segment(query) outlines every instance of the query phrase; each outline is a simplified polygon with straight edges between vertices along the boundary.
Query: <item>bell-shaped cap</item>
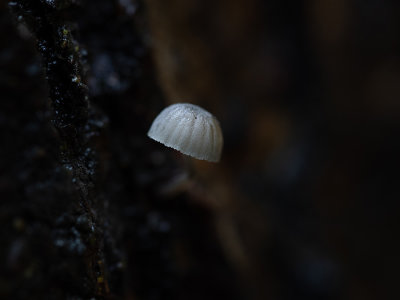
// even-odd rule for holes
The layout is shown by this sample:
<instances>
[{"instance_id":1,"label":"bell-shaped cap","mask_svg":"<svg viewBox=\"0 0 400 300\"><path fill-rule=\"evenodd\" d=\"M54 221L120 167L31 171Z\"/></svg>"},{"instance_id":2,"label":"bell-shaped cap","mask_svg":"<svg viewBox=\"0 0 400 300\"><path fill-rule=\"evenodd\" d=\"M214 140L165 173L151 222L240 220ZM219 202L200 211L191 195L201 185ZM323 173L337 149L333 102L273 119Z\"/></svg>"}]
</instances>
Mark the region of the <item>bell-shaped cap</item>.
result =
<instances>
[{"instance_id":1,"label":"bell-shaped cap","mask_svg":"<svg viewBox=\"0 0 400 300\"><path fill-rule=\"evenodd\" d=\"M210 113L199 106L187 103L178 103L169 106L162 111L154 120L148 132L149 137L167 146L177 150L185 154L201 160L206 160L212 162L219 162L223 145L223 135L218 120Z\"/></svg>"}]
</instances>

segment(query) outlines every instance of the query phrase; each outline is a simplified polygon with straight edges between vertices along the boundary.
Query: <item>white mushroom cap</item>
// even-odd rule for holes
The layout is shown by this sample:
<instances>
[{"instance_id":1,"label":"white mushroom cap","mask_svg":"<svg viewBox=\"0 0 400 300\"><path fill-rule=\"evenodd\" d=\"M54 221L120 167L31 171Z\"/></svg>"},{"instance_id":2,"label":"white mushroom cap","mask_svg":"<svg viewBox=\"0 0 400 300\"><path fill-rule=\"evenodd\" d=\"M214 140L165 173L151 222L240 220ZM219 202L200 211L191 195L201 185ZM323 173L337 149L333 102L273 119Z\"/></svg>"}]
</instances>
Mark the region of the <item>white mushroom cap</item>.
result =
<instances>
[{"instance_id":1,"label":"white mushroom cap","mask_svg":"<svg viewBox=\"0 0 400 300\"><path fill-rule=\"evenodd\" d=\"M160 113L153 122L148 133L149 137L167 146L177 150L185 154L201 160L205 160L213 162L219 162L223 145L223 135L218 120L210 113L199 106L187 103L178 103L169 106Z\"/></svg>"}]
</instances>

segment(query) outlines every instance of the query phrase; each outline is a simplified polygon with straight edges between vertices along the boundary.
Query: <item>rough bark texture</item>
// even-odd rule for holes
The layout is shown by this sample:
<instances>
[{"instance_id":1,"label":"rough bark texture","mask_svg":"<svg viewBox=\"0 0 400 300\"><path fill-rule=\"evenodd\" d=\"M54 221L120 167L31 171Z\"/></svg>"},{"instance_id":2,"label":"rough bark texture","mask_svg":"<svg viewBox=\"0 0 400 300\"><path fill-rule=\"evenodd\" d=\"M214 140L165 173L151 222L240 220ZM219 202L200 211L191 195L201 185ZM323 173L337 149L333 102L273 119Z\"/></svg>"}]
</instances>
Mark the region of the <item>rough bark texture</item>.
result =
<instances>
[{"instance_id":1,"label":"rough bark texture","mask_svg":"<svg viewBox=\"0 0 400 300\"><path fill-rule=\"evenodd\" d=\"M396 1L331 0L327 1L197 0L15 0L0 3L0 299L252 299L397 299L400 262L399 221L400 216L398 163L400 123L400 3ZM222 160L218 165L185 158L145 137L151 121L164 106L176 102L191 102L205 107L220 119L226 137Z\"/></svg>"}]
</instances>

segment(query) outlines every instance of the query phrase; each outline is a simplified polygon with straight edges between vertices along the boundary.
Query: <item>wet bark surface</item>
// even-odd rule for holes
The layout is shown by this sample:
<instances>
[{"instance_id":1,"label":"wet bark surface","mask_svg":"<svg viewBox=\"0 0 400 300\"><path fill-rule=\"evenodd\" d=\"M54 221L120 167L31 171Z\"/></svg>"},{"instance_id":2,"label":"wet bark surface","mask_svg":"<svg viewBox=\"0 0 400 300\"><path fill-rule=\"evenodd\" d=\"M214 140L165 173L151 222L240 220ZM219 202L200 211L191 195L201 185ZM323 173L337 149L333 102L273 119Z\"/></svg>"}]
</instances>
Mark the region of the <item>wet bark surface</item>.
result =
<instances>
[{"instance_id":1,"label":"wet bark surface","mask_svg":"<svg viewBox=\"0 0 400 300\"><path fill-rule=\"evenodd\" d=\"M397 1L312 1L304 2L245 0L194 1L130 0L17 0L0 3L0 299L388 299L398 296L399 242L398 146L400 111L399 98L400 8ZM221 162L216 164L188 159L146 137L146 133L153 119L164 106L177 102L191 102L205 107L220 119L225 138L225 146Z\"/></svg>"}]
</instances>

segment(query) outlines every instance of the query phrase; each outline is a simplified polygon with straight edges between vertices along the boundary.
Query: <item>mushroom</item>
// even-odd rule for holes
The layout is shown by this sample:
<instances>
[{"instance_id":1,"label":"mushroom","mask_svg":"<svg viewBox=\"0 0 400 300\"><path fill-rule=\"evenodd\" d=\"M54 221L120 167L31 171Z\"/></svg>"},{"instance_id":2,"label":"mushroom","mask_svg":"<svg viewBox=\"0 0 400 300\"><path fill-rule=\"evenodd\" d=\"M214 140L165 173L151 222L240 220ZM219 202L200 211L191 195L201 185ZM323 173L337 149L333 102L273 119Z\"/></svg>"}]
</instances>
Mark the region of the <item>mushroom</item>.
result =
<instances>
[{"instance_id":1,"label":"mushroom","mask_svg":"<svg viewBox=\"0 0 400 300\"><path fill-rule=\"evenodd\" d=\"M147 134L152 139L192 157L202 160L213 162L219 162L223 145L223 135L218 120L210 113L197 105L186 103L178 103L166 107L154 120Z\"/></svg>"}]
</instances>

